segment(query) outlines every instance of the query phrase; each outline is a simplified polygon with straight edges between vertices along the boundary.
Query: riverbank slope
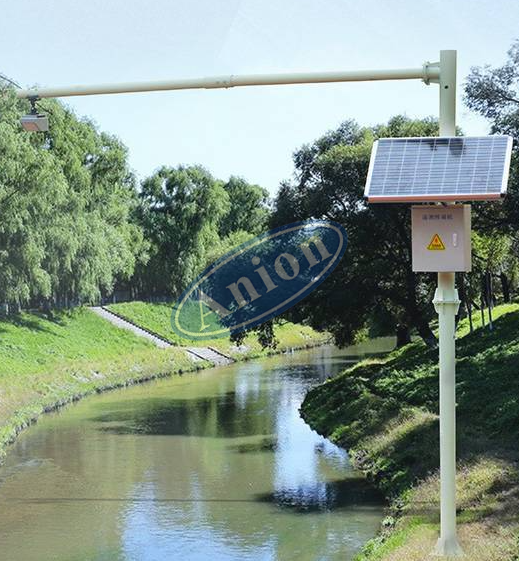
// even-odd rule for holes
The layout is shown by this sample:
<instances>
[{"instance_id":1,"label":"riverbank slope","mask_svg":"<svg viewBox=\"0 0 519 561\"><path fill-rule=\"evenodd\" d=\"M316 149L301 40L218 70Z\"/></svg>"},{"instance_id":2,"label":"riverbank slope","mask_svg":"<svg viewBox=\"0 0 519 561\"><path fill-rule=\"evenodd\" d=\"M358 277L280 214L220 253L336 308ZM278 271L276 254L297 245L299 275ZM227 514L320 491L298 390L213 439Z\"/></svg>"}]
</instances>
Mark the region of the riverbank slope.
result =
<instances>
[{"instance_id":1,"label":"riverbank slope","mask_svg":"<svg viewBox=\"0 0 519 561\"><path fill-rule=\"evenodd\" d=\"M7 445L23 429L45 412L92 393L186 371L213 366L205 361L193 362L181 347L162 349L124 329L117 328L85 307L69 311L57 311L49 314L23 313L12 317L0 319L0 461ZM295 348L304 348L324 343L328 336L318 333L307 327L286 322L276 327L275 331L278 342L276 353ZM239 361L268 354L272 350L264 350L253 336L248 336L241 349L237 349L227 340L221 340L221 349ZM151 316L154 305L148 304Z\"/></svg>"},{"instance_id":2,"label":"riverbank slope","mask_svg":"<svg viewBox=\"0 0 519 561\"><path fill-rule=\"evenodd\" d=\"M363 361L332 380L310 391L302 406L303 417L316 430L350 451L354 463L392 499L390 515L386 519L380 536L368 544L358 559L363 561L390 560L422 561L430 557L439 531L438 430L438 380L437 351L427 349L419 340L380 359ZM459 323L457 344L458 506L459 535L468 561L518 560L519 550L519 480L517 443L519 439L519 304L496 307L493 331L478 324L471 335L465 320Z\"/></svg>"},{"instance_id":3,"label":"riverbank slope","mask_svg":"<svg viewBox=\"0 0 519 561\"><path fill-rule=\"evenodd\" d=\"M141 301L123 302L105 306L108 310L129 321L155 334L174 345L199 347L208 346L213 348L236 360L242 360L244 353L247 359L260 357L275 350L264 351L256 336L248 335L240 347L230 343L229 338L219 338L201 341L183 339L171 329L171 313L174 302L168 303L158 303L152 304ZM291 322L285 322L275 325L275 337L279 343L281 351L293 348L304 348L309 343L313 346L315 337L320 342L330 339L329 334L319 334L309 327L300 325L296 327Z\"/></svg>"}]
</instances>

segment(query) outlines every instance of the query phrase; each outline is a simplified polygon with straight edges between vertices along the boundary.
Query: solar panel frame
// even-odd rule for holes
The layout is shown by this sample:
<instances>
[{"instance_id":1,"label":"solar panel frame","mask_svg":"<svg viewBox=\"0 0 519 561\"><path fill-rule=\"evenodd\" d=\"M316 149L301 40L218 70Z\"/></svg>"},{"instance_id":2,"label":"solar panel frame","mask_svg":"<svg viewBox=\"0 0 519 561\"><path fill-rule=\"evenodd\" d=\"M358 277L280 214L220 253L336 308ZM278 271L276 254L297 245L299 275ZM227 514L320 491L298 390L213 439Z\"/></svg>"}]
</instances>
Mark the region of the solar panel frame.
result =
<instances>
[{"instance_id":1,"label":"solar panel frame","mask_svg":"<svg viewBox=\"0 0 519 561\"><path fill-rule=\"evenodd\" d=\"M364 195L370 203L403 202L439 202L489 200L500 199L506 194L509 174L513 141L512 137L508 135L490 135L486 136L463 137L453 136L431 137L405 137L383 138L376 140L373 145L367 177ZM484 192L440 192L440 190L426 193L422 192L389 193L374 194L370 192L377 155L380 143L384 141L394 142L401 141L406 141L404 152L408 145L420 146L426 144L430 146L434 141L441 146L446 144L450 150L453 139L461 142L462 150L464 145L476 141L476 147L480 147L478 141L498 139L506 141L504 156L502 160L503 166L499 165L500 175L500 189ZM402 174L403 162L400 166L400 175ZM447 164L443 170L444 177L447 169ZM488 165L488 175L492 166ZM389 167L389 155L386 160ZM403 157L401 151L398 157ZM392 191L396 190L392 187Z\"/></svg>"}]
</instances>

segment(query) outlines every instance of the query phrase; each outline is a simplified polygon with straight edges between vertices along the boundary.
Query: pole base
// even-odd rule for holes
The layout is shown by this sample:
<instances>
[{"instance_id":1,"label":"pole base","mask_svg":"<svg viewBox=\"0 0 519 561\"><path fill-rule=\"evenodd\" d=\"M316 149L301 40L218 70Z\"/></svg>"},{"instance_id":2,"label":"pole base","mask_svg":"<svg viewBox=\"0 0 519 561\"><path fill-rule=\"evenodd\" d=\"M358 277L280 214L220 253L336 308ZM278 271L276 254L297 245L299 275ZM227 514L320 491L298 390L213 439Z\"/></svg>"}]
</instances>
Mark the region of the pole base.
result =
<instances>
[{"instance_id":1,"label":"pole base","mask_svg":"<svg viewBox=\"0 0 519 561\"><path fill-rule=\"evenodd\" d=\"M462 549L456 537L444 538L439 537L436 547L433 553L435 556L444 557L462 557L464 554Z\"/></svg>"}]
</instances>

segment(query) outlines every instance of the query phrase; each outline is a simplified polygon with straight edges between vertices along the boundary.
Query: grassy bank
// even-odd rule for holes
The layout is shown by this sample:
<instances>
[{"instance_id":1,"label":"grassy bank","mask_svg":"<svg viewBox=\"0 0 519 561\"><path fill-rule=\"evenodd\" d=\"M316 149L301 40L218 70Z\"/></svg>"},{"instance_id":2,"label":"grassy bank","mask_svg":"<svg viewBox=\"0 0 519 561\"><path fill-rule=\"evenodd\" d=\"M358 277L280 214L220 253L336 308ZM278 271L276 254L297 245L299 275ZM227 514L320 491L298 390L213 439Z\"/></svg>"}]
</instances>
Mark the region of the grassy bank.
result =
<instances>
[{"instance_id":1,"label":"grassy bank","mask_svg":"<svg viewBox=\"0 0 519 561\"><path fill-rule=\"evenodd\" d=\"M181 337L172 330L170 321L172 310L172 303L159 303L151 305L148 303L140 301L134 301L107 305L106 308L134 323L150 331L159 335L174 344L181 345L186 343Z\"/></svg>"},{"instance_id":2,"label":"grassy bank","mask_svg":"<svg viewBox=\"0 0 519 561\"><path fill-rule=\"evenodd\" d=\"M56 312L49 316L33 313L26 313L0 320L0 459L7 445L19 431L35 420L42 413L91 393L206 366L204 362L194 364L180 347L159 349L147 341L126 330L118 328L87 309L77 309L72 311ZM324 336L304 327L286 323L275 331L279 343L278 351L296 347L316 345L323 342ZM238 359L246 359L267 354L253 338L248 337L245 348L236 349L227 341L221 340L222 347Z\"/></svg>"},{"instance_id":3,"label":"grassy bank","mask_svg":"<svg viewBox=\"0 0 519 561\"><path fill-rule=\"evenodd\" d=\"M427 349L422 342L414 342L382 359L362 362L309 393L302 407L303 416L315 429L351 451L352 459L392 500L392 507L380 536L368 544L359 558L363 561L388 560L420 561L429 558L439 531L438 430L438 380L437 351ZM467 322L461 321L458 330L457 356L458 492L460 539L468 560L518 560L519 554L519 480L517 444L519 440L519 305L508 305L495 308L495 323L492 331L477 324L475 332L469 335Z\"/></svg>"},{"instance_id":4,"label":"grassy bank","mask_svg":"<svg viewBox=\"0 0 519 561\"><path fill-rule=\"evenodd\" d=\"M244 356L251 358L264 355L264 351L254 335L247 336L240 348L230 343L228 338L219 338L206 341L193 341L184 339L174 332L170 325L172 308L172 304L163 303L159 304L151 304L140 301L112 304L105 307L122 317L148 330L157 334L176 345L202 346L208 345L238 360ZM309 344L313 344L316 338L321 342L327 339L326 335L317 335L315 331L309 327L300 325L296 326L288 322L284 322L280 325L276 325L276 337L282 348L303 348Z\"/></svg>"}]
</instances>

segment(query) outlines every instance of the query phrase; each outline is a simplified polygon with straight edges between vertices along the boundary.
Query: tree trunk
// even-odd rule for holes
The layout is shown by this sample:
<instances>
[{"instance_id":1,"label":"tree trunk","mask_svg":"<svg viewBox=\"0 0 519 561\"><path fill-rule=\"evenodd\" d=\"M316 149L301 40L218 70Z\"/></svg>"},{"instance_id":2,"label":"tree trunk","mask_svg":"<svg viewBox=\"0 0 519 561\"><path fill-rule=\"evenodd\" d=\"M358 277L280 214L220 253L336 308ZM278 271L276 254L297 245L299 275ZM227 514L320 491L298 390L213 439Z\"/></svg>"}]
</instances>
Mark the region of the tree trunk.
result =
<instances>
[{"instance_id":1,"label":"tree trunk","mask_svg":"<svg viewBox=\"0 0 519 561\"><path fill-rule=\"evenodd\" d=\"M493 291L492 278L491 273L487 270L486 277L487 299L488 307L489 323L489 327L492 331L493 327L492 311L494 304L494 296Z\"/></svg>"},{"instance_id":2,"label":"tree trunk","mask_svg":"<svg viewBox=\"0 0 519 561\"><path fill-rule=\"evenodd\" d=\"M503 299L504 303L510 303L511 298L510 297L510 284L507 275L503 272L501 272L499 276L502 288L503 295Z\"/></svg>"},{"instance_id":3,"label":"tree trunk","mask_svg":"<svg viewBox=\"0 0 519 561\"><path fill-rule=\"evenodd\" d=\"M485 271L481 277L481 295L482 315L482 319L483 327L485 327L484 310L485 305L488 309L489 321L489 328L492 329L493 328L492 321L492 300L493 298L491 282L491 276L489 271Z\"/></svg>"},{"instance_id":4,"label":"tree trunk","mask_svg":"<svg viewBox=\"0 0 519 561\"><path fill-rule=\"evenodd\" d=\"M429 348L435 348L438 346L438 342L436 338L427 321L421 319L416 326L418 332L420 336L425 343Z\"/></svg>"},{"instance_id":5,"label":"tree trunk","mask_svg":"<svg viewBox=\"0 0 519 561\"><path fill-rule=\"evenodd\" d=\"M403 347L411 342L410 329L406 324L399 323L396 327L396 339L397 337L396 346L398 348Z\"/></svg>"},{"instance_id":6,"label":"tree trunk","mask_svg":"<svg viewBox=\"0 0 519 561\"><path fill-rule=\"evenodd\" d=\"M467 314L469 325L470 333L474 332L473 331L472 308L470 298L467 297L465 282L465 274L461 274L459 277L460 295L461 303L462 307L464 304Z\"/></svg>"},{"instance_id":7,"label":"tree trunk","mask_svg":"<svg viewBox=\"0 0 519 561\"><path fill-rule=\"evenodd\" d=\"M416 275L409 269L407 277L407 287L408 295L405 309L408 321L408 325L417 329L418 333L426 345L431 348L437 348L437 341L430 327L428 322L425 318L424 312L420 308L417 296Z\"/></svg>"},{"instance_id":8,"label":"tree trunk","mask_svg":"<svg viewBox=\"0 0 519 561\"><path fill-rule=\"evenodd\" d=\"M473 333L474 328L473 325L472 310L472 306L469 298L468 300L467 298L466 303L467 314L469 322L469 327L470 333Z\"/></svg>"}]
</instances>

